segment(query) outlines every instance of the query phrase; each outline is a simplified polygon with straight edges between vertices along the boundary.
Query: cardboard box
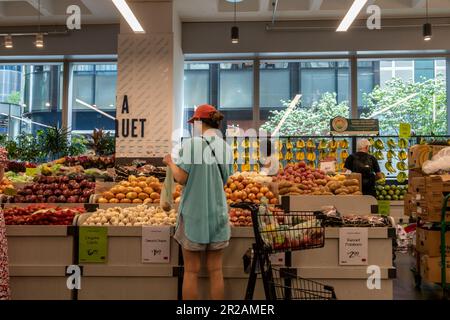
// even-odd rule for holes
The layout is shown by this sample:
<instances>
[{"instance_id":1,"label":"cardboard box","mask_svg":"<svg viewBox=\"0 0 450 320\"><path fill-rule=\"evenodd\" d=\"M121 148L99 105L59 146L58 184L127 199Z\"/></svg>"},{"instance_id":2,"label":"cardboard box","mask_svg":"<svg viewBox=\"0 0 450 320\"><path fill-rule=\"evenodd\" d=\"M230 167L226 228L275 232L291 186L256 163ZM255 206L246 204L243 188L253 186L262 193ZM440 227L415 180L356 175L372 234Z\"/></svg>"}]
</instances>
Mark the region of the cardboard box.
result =
<instances>
[{"instance_id":1,"label":"cardboard box","mask_svg":"<svg viewBox=\"0 0 450 320\"><path fill-rule=\"evenodd\" d=\"M408 193L404 195L404 215L409 216L411 216L412 212L412 205L413 207L412 199L413 195L409 193Z\"/></svg>"},{"instance_id":2,"label":"cardboard box","mask_svg":"<svg viewBox=\"0 0 450 320\"><path fill-rule=\"evenodd\" d=\"M439 210L433 210L422 203L418 203L417 206L417 216L419 216L423 221L428 222L441 222L441 211ZM447 211L445 220L446 222L450 222L450 211Z\"/></svg>"},{"instance_id":3,"label":"cardboard box","mask_svg":"<svg viewBox=\"0 0 450 320\"><path fill-rule=\"evenodd\" d=\"M450 192L450 175L448 174L446 175L431 175L425 178L426 182L425 181L426 185L427 192L434 193L441 193L441 195L445 192Z\"/></svg>"},{"instance_id":4,"label":"cardboard box","mask_svg":"<svg viewBox=\"0 0 450 320\"><path fill-rule=\"evenodd\" d=\"M441 253L440 251L441 239L441 234L439 230L432 230L421 228L417 228L416 233L416 250L421 253L425 254L431 257L439 257ZM450 253L450 232L446 232L446 253L448 257Z\"/></svg>"},{"instance_id":5,"label":"cardboard box","mask_svg":"<svg viewBox=\"0 0 450 320\"><path fill-rule=\"evenodd\" d=\"M420 194L424 194L426 191L426 178L424 177L415 177L410 180L409 181L409 192L411 193Z\"/></svg>"},{"instance_id":6,"label":"cardboard box","mask_svg":"<svg viewBox=\"0 0 450 320\"><path fill-rule=\"evenodd\" d=\"M419 147L421 149L425 146L421 145L415 145L409 148L408 161L408 165L409 169L413 169L422 168L419 164L419 155L422 154L418 152ZM428 148L426 160L429 160L436 154L441 150L449 146L441 145L426 145Z\"/></svg>"},{"instance_id":7,"label":"cardboard box","mask_svg":"<svg viewBox=\"0 0 450 320\"><path fill-rule=\"evenodd\" d=\"M420 260L420 273L423 279L429 282L440 283L441 281L441 257L430 257L426 255L423 255ZM446 279L450 279L450 257L446 261Z\"/></svg>"}]
</instances>

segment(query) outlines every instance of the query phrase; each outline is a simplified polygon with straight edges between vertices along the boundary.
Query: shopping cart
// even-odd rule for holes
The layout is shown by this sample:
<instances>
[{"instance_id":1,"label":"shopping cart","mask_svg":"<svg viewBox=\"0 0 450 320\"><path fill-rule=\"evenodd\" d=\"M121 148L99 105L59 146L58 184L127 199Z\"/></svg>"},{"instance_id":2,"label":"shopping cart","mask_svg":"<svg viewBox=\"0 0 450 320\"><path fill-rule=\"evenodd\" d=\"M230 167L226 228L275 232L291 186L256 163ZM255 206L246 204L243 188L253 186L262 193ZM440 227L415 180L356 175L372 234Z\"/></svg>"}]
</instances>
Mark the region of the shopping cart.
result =
<instances>
[{"instance_id":1,"label":"shopping cart","mask_svg":"<svg viewBox=\"0 0 450 320\"><path fill-rule=\"evenodd\" d=\"M251 260L251 266L246 295L246 300L252 300L256 284L258 267L262 278L266 300L327 300L336 299L334 288L311 280L297 276L297 269L292 267L292 251L320 248L324 246L325 236L324 228L321 224L321 214L313 212L272 212L265 206L261 206L245 203L239 203L231 206L251 210L255 239ZM285 267L276 267L272 265L269 255L282 252L285 254Z\"/></svg>"}]
</instances>

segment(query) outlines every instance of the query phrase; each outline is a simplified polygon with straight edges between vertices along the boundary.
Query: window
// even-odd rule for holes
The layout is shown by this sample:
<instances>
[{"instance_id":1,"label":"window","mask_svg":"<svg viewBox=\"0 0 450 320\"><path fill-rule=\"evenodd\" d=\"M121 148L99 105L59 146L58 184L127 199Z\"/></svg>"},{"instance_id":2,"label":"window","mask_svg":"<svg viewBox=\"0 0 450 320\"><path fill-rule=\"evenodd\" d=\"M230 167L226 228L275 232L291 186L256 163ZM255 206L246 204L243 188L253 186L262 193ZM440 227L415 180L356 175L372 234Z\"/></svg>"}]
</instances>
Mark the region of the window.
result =
<instances>
[{"instance_id":1,"label":"window","mask_svg":"<svg viewBox=\"0 0 450 320\"><path fill-rule=\"evenodd\" d=\"M317 135L326 134L329 130L329 122L331 118L340 115L348 117L350 110L349 98L350 75L349 62L345 60L336 60L332 61L326 60L303 60L301 61L262 61L260 68L260 115L261 127L270 132L276 127L282 116L283 109L287 107L289 101L293 99L297 94L301 94L300 106L291 112L280 131L280 135Z\"/></svg>"},{"instance_id":2,"label":"window","mask_svg":"<svg viewBox=\"0 0 450 320\"><path fill-rule=\"evenodd\" d=\"M112 117L116 115L116 93L117 71L117 65L115 64L72 64L72 121L71 130L79 132L90 132L95 128L107 130L115 130L115 124L113 119L105 115L105 113Z\"/></svg>"},{"instance_id":3,"label":"window","mask_svg":"<svg viewBox=\"0 0 450 320\"><path fill-rule=\"evenodd\" d=\"M381 135L397 135L400 122L410 123L414 132L418 135L447 134L447 116L446 71L446 59L438 59L392 60L362 60L358 62L358 95L359 115L364 118L379 118Z\"/></svg>"},{"instance_id":4,"label":"window","mask_svg":"<svg viewBox=\"0 0 450 320\"><path fill-rule=\"evenodd\" d=\"M208 103L217 107L224 115L224 119L222 128L223 132L229 126L237 125L244 129L252 127L253 91L253 65L251 62L233 61L234 62L210 63L186 63L184 69L185 73L184 78L184 128L188 129L186 122L193 114L196 107L201 104Z\"/></svg>"},{"instance_id":5,"label":"window","mask_svg":"<svg viewBox=\"0 0 450 320\"><path fill-rule=\"evenodd\" d=\"M33 133L48 126L61 126L62 90L62 79L63 69L62 64L58 63L52 64L24 64L12 65L10 64L0 65L0 125L2 133L7 133L10 137L14 137L22 132L27 133Z\"/></svg>"}]
</instances>

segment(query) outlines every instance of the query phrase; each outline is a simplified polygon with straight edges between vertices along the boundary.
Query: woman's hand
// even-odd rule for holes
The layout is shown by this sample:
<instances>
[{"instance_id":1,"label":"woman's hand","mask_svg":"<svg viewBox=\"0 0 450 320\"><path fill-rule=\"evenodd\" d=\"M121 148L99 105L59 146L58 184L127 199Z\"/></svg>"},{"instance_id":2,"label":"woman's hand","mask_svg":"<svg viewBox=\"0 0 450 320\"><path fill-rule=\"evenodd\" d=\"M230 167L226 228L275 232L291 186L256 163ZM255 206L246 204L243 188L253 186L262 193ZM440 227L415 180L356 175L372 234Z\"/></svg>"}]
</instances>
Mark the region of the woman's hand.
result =
<instances>
[{"instance_id":1,"label":"woman's hand","mask_svg":"<svg viewBox=\"0 0 450 320\"><path fill-rule=\"evenodd\" d=\"M168 155L165 155L163 159L163 163L166 165L170 165L173 164L173 160L171 155L170 154L166 154Z\"/></svg>"}]
</instances>

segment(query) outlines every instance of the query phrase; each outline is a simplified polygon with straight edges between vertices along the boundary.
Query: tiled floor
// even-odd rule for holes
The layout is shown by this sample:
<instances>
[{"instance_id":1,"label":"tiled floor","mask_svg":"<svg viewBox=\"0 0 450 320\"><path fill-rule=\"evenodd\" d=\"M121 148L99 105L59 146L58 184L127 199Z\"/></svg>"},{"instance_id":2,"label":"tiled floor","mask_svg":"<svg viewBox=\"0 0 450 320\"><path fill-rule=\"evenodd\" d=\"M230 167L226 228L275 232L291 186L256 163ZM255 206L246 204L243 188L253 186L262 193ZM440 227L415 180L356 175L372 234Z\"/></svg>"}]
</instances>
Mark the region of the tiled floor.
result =
<instances>
[{"instance_id":1,"label":"tiled floor","mask_svg":"<svg viewBox=\"0 0 450 320\"><path fill-rule=\"evenodd\" d=\"M409 254L397 253L396 261L397 273L397 279L394 280L394 300L427 300L442 299L442 290L440 286L424 282L423 281L420 289L415 288L414 276L411 270L411 267L415 266L415 258Z\"/></svg>"}]
</instances>

